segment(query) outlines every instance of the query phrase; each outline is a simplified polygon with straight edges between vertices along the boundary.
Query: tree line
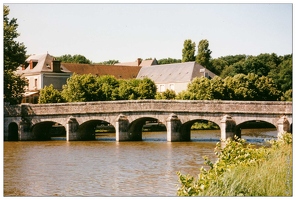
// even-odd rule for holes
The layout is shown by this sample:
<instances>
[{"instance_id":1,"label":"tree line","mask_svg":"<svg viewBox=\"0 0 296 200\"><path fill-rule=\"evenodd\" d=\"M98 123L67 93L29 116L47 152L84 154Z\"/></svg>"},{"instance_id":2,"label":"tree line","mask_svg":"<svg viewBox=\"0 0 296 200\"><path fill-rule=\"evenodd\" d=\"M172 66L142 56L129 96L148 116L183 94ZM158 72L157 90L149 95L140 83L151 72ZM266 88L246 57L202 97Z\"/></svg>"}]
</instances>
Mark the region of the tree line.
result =
<instances>
[{"instance_id":1,"label":"tree line","mask_svg":"<svg viewBox=\"0 0 296 200\"><path fill-rule=\"evenodd\" d=\"M110 75L98 76L90 74L79 75L74 73L67 81L67 82L63 87L62 91L55 90L52 84L41 89L38 103L50 103L73 102L102 101L123 100L155 99L155 97L157 88L155 84L152 80L147 78L141 79L133 79L127 80L121 79L117 79L113 76Z\"/></svg>"},{"instance_id":2,"label":"tree line","mask_svg":"<svg viewBox=\"0 0 296 200\"><path fill-rule=\"evenodd\" d=\"M257 56L251 56L243 54L223 56L218 58L212 58L211 55L212 52L209 48L209 41L203 38L199 43L197 48L196 45L191 39L186 39L183 44L182 55L182 59L169 58L165 58L157 60L158 64L166 64L186 62L195 61L208 69L223 79L227 77L233 77L239 74L247 75L251 73L258 75L258 77L266 77L271 78L276 86L277 90L281 91L285 97L280 99L292 99L292 54L282 56L278 56L274 53L270 54L266 53L263 53ZM117 60L110 60L99 63L102 64L110 64L110 65L120 62ZM174 94L170 95L168 90L168 93L161 96L165 96L169 95L171 99ZM63 62L68 62L67 60L63 60Z\"/></svg>"},{"instance_id":3,"label":"tree line","mask_svg":"<svg viewBox=\"0 0 296 200\"><path fill-rule=\"evenodd\" d=\"M47 86L40 90L39 103L81 102L92 101L132 100L147 99L167 99L190 100L238 100L261 101L274 101L278 100L287 101L293 100L290 96L278 90L275 84L271 78L264 76L259 76L253 73L247 74L249 75L238 74L233 77L229 76L224 79L218 76L211 79L203 77L194 79L188 86L186 90L177 94L172 90L167 90L161 93L157 91L157 86L150 78L138 79L128 79L130 80L117 79L113 76L110 75L98 76L90 74L81 75L75 74L69 78L61 91L54 89L53 85Z\"/></svg>"}]
</instances>

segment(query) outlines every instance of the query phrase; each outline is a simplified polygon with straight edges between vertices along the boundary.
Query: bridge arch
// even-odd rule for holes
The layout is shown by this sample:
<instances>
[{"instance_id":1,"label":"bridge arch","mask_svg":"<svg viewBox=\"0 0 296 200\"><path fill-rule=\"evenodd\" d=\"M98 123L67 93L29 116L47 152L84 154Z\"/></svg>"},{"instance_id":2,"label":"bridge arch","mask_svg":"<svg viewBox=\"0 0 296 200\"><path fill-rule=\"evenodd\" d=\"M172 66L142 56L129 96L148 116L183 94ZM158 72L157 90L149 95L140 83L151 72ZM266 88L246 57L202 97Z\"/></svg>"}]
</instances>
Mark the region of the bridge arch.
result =
<instances>
[{"instance_id":1,"label":"bridge arch","mask_svg":"<svg viewBox=\"0 0 296 200\"><path fill-rule=\"evenodd\" d=\"M18 139L18 133L19 127L18 129L18 124L14 122L11 122L8 126L8 140L11 141L17 141Z\"/></svg>"},{"instance_id":2,"label":"bridge arch","mask_svg":"<svg viewBox=\"0 0 296 200\"><path fill-rule=\"evenodd\" d=\"M166 129L166 125L161 122L160 121L160 120L154 117L150 117L146 116L147 117L142 117L138 118L133 121L129 123L128 128L128 132L133 135L130 136L136 141L141 141L142 139L142 134L144 125L148 126L146 127L153 126L161 126Z\"/></svg>"},{"instance_id":3,"label":"bridge arch","mask_svg":"<svg viewBox=\"0 0 296 200\"><path fill-rule=\"evenodd\" d=\"M242 136L242 130L245 129L260 129L267 128L274 129L276 131L277 126L276 126L272 123L267 121L261 120L251 120L252 119L242 122L241 123L236 125L235 129L235 133L240 139Z\"/></svg>"},{"instance_id":4,"label":"bridge arch","mask_svg":"<svg viewBox=\"0 0 296 200\"><path fill-rule=\"evenodd\" d=\"M31 130L33 140L51 140L51 137L61 135L66 135L66 130L64 126L54 121L41 121L43 122L34 123L36 124L32 125Z\"/></svg>"},{"instance_id":5,"label":"bridge arch","mask_svg":"<svg viewBox=\"0 0 296 200\"><path fill-rule=\"evenodd\" d=\"M96 131L100 129L106 129L115 130L115 128L113 125L106 121L97 119L93 119L86 121L79 125L78 129L77 130L77 138L79 138L79 140L95 140L96 138Z\"/></svg>"},{"instance_id":6,"label":"bridge arch","mask_svg":"<svg viewBox=\"0 0 296 200\"><path fill-rule=\"evenodd\" d=\"M220 130L220 125L212 121L200 118L196 118L198 119L193 119L186 122L182 124L181 123L180 129L180 133L183 141L190 141L191 139L191 134L192 126L196 123L198 123L205 124L210 122L211 123L215 126L219 128Z\"/></svg>"}]
</instances>

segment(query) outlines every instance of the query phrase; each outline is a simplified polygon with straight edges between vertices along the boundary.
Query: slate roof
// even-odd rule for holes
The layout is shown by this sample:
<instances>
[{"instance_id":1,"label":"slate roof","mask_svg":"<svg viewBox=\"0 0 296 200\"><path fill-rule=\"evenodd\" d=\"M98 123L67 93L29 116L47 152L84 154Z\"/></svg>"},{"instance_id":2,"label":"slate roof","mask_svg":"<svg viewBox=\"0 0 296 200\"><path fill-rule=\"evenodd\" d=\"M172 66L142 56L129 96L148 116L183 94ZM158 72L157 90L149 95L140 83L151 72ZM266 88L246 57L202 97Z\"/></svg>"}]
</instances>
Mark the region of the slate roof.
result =
<instances>
[{"instance_id":1,"label":"slate roof","mask_svg":"<svg viewBox=\"0 0 296 200\"><path fill-rule=\"evenodd\" d=\"M137 78L142 78L146 77L151 79L156 83L176 83L189 82L196 77L200 77L204 76L204 72L200 72L204 69L207 74L212 78L216 75L207 69L195 62L186 62L184 63L175 63L171 64L159 65L148 66L142 67L138 74Z\"/></svg>"},{"instance_id":2,"label":"slate roof","mask_svg":"<svg viewBox=\"0 0 296 200\"><path fill-rule=\"evenodd\" d=\"M105 75L112 75L116 78L121 79L127 79L136 78L138 73L139 72L141 67L135 66L129 66L109 65L100 65L86 64L66 63L62 63L61 66L66 69L74 73L79 74L92 74L100 76Z\"/></svg>"}]
</instances>

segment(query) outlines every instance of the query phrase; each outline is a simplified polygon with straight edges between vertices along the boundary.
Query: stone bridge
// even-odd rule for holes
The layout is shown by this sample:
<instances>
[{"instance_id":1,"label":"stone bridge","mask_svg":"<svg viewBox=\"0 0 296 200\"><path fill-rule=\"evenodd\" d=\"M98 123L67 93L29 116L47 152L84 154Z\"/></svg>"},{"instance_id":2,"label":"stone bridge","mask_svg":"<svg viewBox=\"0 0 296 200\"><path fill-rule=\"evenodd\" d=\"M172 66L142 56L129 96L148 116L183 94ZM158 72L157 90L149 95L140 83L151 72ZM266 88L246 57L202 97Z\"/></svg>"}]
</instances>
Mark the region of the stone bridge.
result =
<instances>
[{"instance_id":1,"label":"stone bridge","mask_svg":"<svg viewBox=\"0 0 296 200\"><path fill-rule=\"evenodd\" d=\"M21 140L19 141L50 139L50 130L54 127L59 127L64 129L67 141L84 140L90 140L95 139L94 130L98 124L103 122L112 125L116 131L116 141L133 141L142 140L142 128L146 121L157 120L166 126L167 132L167 141L187 141L191 140L190 135L191 126L196 122L200 120L205 120L213 122L219 126L221 131L221 139L224 140L235 135L240 136L240 130L243 124L247 122L266 122L277 128L278 136L284 132L292 132L292 102L268 101L225 101L217 100L213 101L199 100L195 101L179 100L129 100L127 101L114 101L92 102L41 104L26 104L14 105L4 104L4 140Z\"/></svg>"}]
</instances>

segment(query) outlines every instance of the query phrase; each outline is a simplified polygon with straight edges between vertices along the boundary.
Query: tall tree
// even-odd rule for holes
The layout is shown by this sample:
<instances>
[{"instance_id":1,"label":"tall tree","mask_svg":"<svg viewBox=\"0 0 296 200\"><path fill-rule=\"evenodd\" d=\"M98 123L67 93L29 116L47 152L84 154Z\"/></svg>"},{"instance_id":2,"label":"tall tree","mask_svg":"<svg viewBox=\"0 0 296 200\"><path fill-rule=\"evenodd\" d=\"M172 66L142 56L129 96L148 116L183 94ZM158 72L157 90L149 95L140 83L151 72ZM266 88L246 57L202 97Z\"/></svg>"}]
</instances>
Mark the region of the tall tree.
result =
<instances>
[{"instance_id":1,"label":"tall tree","mask_svg":"<svg viewBox=\"0 0 296 200\"><path fill-rule=\"evenodd\" d=\"M199 42L197 55L196 58L196 62L205 67L211 70L210 67L211 51L209 48L209 44L208 40L204 39Z\"/></svg>"},{"instance_id":2,"label":"tall tree","mask_svg":"<svg viewBox=\"0 0 296 200\"><path fill-rule=\"evenodd\" d=\"M15 74L14 72L20 65L24 64L26 57L26 48L23 43L16 41L16 38L20 35L17 31L18 26L17 19L13 18L10 20L8 16L10 11L9 7L4 5L3 8L3 33L4 39L3 39L4 69L4 102L10 102L11 104L15 104L20 103L22 98L22 94L25 90L24 89L28 82L24 78L20 76Z\"/></svg>"},{"instance_id":3,"label":"tall tree","mask_svg":"<svg viewBox=\"0 0 296 200\"><path fill-rule=\"evenodd\" d=\"M182 52L182 62L196 61L195 60L195 50L196 46L195 42L192 42L191 39L188 39L184 41Z\"/></svg>"}]
</instances>

